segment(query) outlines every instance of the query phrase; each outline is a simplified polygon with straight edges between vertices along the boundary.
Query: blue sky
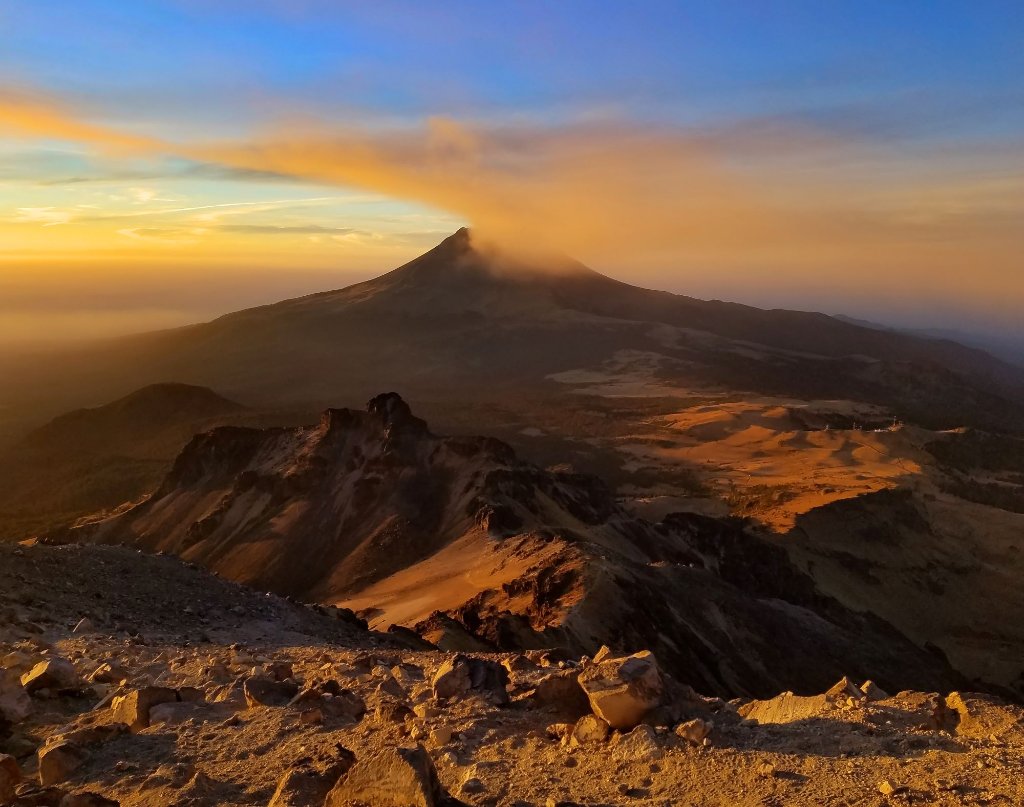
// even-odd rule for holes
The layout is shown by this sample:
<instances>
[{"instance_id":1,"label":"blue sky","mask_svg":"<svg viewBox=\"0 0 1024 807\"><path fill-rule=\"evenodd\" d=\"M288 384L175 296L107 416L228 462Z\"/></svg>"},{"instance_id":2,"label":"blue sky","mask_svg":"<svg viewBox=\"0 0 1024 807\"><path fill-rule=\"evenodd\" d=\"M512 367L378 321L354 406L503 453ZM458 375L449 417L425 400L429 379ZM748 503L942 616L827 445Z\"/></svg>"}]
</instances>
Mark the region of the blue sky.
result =
<instances>
[{"instance_id":1,"label":"blue sky","mask_svg":"<svg viewBox=\"0 0 1024 807\"><path fill-rule=\"evenodd\" d=\"M1024 5L1018 2L328 2L324 0L117 0L11 0L0 5L0 98L52 107L55 114L107 132L153 139L158 145L126 150L64 126L0 127L0 278L8 293L42 300L37 289L84 259L90 284L113 282L104 262L118 265L117 282L137 285L140 304L153 311L154 277L169 260L197 276L210 276L210 266L252 267L271 280L233 298L225 275L216 281L226 292L179 301L159 318L162 324L383 271L465 222L490 224L541 195L557 198L516 229L554 221L571 250L604 271L673 290L775 305L823 308L929 324L1015 326L1009 305L1023 293L1015 225L1024 207ZM651 248L635 254L608 233L639 228ZM896 277L896 299L882 306L862 287ZM957 271L985 267L969 294L957 293ZM636 193L636 201L584 210L595 198ZM450 182L480 193L454 192L436 169L441 158L451 162ZM25 328L14 319L0 308L0 338ZM806 230L830 231L828 241L803 243ZM593 155L591 170L582 172L576 152ZM372 172L350 157L368 149ZM130 311L106 321L135 326ZM691 240L665 232L676 221ZM824 210L830 215L825 228L812 223Z\"/></svg>"}]
</instances>

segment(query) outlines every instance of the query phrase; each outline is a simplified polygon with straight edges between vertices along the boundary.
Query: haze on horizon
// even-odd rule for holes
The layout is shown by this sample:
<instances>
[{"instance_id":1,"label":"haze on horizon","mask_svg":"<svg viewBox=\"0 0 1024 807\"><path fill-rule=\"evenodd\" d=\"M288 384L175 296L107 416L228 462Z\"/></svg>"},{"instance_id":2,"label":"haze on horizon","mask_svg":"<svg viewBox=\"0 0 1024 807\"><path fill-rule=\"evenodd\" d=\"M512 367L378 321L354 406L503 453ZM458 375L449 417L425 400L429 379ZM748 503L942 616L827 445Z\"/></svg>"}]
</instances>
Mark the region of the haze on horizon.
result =
<instances>
[{"instance_id":1,"label":"haze on horizon","mask_svg":"<svg viewBox=\"0 0 1024 807\"><path fill-rule=\"evenodd\" d=\"M975 330L1024 340L1020 311L1024 305L1024 15L1014 2L855 3L651 2L640 11L609 3L443 4L164 0L146 3L10 2L0 13L0 346L137 331L204 320L228 311L350 283L387 271L429 248L463 224L513 244L560 249L600 271L640 285L758 305L838 312L908 326Z\"/></svg>"}]
</instances>

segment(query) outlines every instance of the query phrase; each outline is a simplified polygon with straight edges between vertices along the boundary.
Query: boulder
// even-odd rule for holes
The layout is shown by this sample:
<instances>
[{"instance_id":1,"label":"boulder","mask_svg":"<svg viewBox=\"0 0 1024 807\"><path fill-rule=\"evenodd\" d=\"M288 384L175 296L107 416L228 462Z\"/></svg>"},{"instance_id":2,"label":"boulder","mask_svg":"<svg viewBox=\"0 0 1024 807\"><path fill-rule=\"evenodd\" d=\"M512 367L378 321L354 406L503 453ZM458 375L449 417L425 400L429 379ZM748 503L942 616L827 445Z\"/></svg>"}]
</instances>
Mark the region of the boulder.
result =
<instances>
[{"instance_id":1,"label":"boulder","mask_svg":"<svg viewBox=\"0 0 1024 807\"><path fill-rule=\"evenodd\" d=\"M363 804L375 807L439 807L443 802L444 795L431 759L422 745L410 748L385 748L357 761L348 774L329 792L323 807L350 807Z\"/></svg>"},{"instance_id":2,"label":"boulder","mask_svg":"<svg viewBox=\"0 0 1024 807\"><path fill-rule=\"evenodd\" d=\"M124 695L114 697L111 703L111 707L114 720L128 725L131 732L136 733L150 725L150 709L160 704L178 702L178 697L176 691L168 688L151 686L133 690Z\"/></svg>"},{"instance_id":3,"label":"boulder","mask_svg":"<svg viewBox=\"0 0 1024 807\"><path fill-rule=\"evenodd\" d=\"M277 681L267 676L254 676L245 680L243 687L243 691L247 705L251 708L256 708L261 706L270 707L284 707L297 695L298 687L293 681Z\"/></svg>"},{"instance_id":4,"label":"boulder","mask_svg":"<svg viewBox=\"0 0 1024 807\"><path fill-rule=\"evenodd\" d=\"M21 683L27 693L31 694L43 689L57 690L78 688L80 682L74 667L67 659L55 656L40 662L21 677Z\"/></svg>"},{"instance_id":5,"label":"boulder","mask_svg":"<svg viewBox=\"0 0 1024 807\"><path fill-rule=\"evenodd\" d=\"M308 764L285 771L267 807L307 807L311 805L322 805L327 795L340 778L351 768L355 760L354 754L338 744L338 759L326 768L315 768Z\"/></svg>"},{"instance_id":6,"label":"boulder","mask_svg":"<svg viewBox=\"0 0 1024 807\"><path fill-rule=\"evenodd\" d=\"M0 754L0 804L5 804L14 798L17 786L21 781L21 771L16 759L12 756L4 754Z\"/></svg>"},{"instance_id":7,"label":"boulder","mask_svg":"<svg viewBox=\"0 0 1024 807\"><path fill-rule=\"evenodd\" d=\"M86 762L88 755L86 751L76 743L65 740L44 746L38 753L38 766L40 783L44 788L63 783L68 780L74 772Z\"/></svg>"},{"instance_id":8,"label":"boulder","mask_svg":"<svg viewBox=\"0 0 1024 807\"><path fill-rule=\"evenodd\" d=\"M456 654L443 663L432 680L433 693L436 698L447 699L478 695L500 705L507 704L509 700L506 687L509 681L508 671L499 663L460 654Z\"/></svg>"},{"instance_id":9,"label":"boulder","mask_svg":"<svg viewBox=\"0 0 1024 807\"><path fill-rule=\"evenodd\" d=\"M611 727L622 730L629 730L639 724L647 713L660 704L664 686L655 658L649 651L643 651L626 657L610 658L586 666L578 677L578 682L588 697L593 712L604 719Z\"/></svg>"}]
</instances>

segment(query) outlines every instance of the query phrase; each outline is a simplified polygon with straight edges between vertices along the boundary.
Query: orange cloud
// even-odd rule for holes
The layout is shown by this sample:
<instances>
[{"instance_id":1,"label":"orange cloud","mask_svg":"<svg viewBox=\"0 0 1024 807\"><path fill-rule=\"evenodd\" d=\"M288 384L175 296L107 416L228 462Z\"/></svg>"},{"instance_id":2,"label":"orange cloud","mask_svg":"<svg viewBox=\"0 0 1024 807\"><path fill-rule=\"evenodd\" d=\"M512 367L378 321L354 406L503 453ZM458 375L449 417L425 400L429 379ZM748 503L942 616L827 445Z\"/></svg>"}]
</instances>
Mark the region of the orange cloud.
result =
<instances>
[{"instance_id":1,"label":"orange cloud","mask_svg":"<svg viewBox=\"0 0 1024 807\"><path fill-rule=\"evenodd\" d=\"M1024 302L1024 280L1018 268L1024 242L1019 222L1024 214L1024 175L1005 171L1006 155L993 167L982 154L920 155L905 163L800 127L737 127L721 136L648 126L494 127L434 117L418 127L384 131L290 122L245 140L199 145L174 144L86 124L44 103L0 95L0 131L78 140L106 150L168 153L246 170L278 172L315 182L360 188L444 210L468 220L488 237L512 244L558 248L619 274L628 269L648 282L739 299L758 299L760 291L790 290L795 299L809 289L830 297L901 298L917 305L950 304L1014 316Z\"/></svg>"},{"instance_id":2,"label":"orange cloud","mask_svg":"<svg viewBox=\"0 0 1024 807\"><path fill-rule=\"evenodd\" d=\"M84 122L52 101L23 92L0 88L0 135L18 137L59 139L90 144L105 150L123 152L127 151L150 152L171 150L168 145L155 138L130 134Z\"/></svg>"}]
</instances>

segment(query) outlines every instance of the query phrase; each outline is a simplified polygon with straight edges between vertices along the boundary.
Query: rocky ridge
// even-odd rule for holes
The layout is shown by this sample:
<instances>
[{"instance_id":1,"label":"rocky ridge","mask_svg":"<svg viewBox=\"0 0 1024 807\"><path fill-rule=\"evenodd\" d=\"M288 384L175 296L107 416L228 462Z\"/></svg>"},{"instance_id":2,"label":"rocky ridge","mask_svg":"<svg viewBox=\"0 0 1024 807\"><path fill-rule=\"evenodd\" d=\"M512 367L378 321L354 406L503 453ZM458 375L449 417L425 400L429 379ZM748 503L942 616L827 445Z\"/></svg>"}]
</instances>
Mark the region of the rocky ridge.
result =
<instances>
[{"instance_id":1,"label":"rocky ridge","mask_svg":"<svg viewBox=\"0 0 1024 807\"><path fill-rule=\"evenodd\" d=\"M814 693L845 674L875 679L893 691L910 687L950 689L967 684L942 658L922 650L881 619L846 608L817 591L812 579L792 565L784 551L748 532L737 522L680 513L654 524L626 512L597 478L545 471L520 460L506 444L484 437L436 437L396 394L384 394L371 400L365 411L328 410L315 426L291 429L220 428L194 437L158 490L144 502L57 533L50 540L125 544L147 550L171 552L234 580L282 594L353 608L377 627L410 627L442 648L500 650L564 647L579 655L592 654L604 643L629 651L652 649L667 669L708 694L765 696L785 688Z\"/></svg>"}]
</instances>

